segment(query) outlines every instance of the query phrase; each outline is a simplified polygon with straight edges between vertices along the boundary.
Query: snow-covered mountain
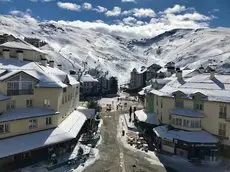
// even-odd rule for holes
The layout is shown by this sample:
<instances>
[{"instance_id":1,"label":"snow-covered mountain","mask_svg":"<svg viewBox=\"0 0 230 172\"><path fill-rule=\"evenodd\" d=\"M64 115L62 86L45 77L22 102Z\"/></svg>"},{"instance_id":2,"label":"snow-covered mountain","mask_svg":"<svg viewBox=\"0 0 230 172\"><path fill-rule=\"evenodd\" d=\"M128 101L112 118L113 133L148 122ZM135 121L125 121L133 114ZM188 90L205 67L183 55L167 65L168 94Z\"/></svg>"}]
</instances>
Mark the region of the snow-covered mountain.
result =
<instances>
[{"instance_id":1,"label":"snow-covered mountain","mask_svg":"<svg viewBox=\"0 0 230 172\"><path fill-rule=\"evenodd\" d=\"M0 16L0 34L7 33L23 39L25 37L38 38L48 43L48 44L41 48L47 53L49 58L54 60L58 63L62 63L64 69L68 70L72 69L77 70L87 61L87 68L95 68L102 69L105 71L109 71L110 75L118 76L120 84L126 82L130 78L129 72L135 67L139 68L143 65L151 65L152 63L156 63L162 65L170 61L174 61L178 67L185 67L196 68L201 65L206 66L210 64L218 66L218 70L227 72L230 71L230 29L225 28L211 29L199 29L195 30L189 29L178 29L169 31L152 38L145 38L140 40L136 40L132 38L128 39L124 37L109 34L96 31L68 25L64 25L56 22L39 22L35 20L9 16Z\"/></svg>"}]
</instances>

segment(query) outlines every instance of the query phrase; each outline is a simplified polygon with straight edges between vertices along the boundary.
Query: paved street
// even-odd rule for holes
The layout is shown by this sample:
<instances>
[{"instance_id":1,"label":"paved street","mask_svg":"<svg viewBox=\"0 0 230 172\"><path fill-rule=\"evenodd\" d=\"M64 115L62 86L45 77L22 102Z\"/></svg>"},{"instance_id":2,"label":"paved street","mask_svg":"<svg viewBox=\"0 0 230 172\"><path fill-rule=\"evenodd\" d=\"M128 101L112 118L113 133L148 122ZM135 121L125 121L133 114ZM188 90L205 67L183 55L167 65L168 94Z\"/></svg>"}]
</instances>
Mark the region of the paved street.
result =
<instances>
[{"instance_id":1,"label":"paved street","mask_svg":"<svg viewBox=\"0 0 230 172\"><path fill-rule=\"evenodd\" d=\"M88 167L83 171L86 172L134 172L132 171L139 172L153 172L158 171L153 165L144 159L144 156L139 153L131 151L128 149L124 148L122 144L118 141L117 140L117 128L119 120L119 115L121 112L120 113L115 111L113 112L105 112L104 109L101 115L101 116L103 120L103 124L101 130L102 139L102 143L100 144L99 149L100 158L92 165ZM136 167L132 166L136 163Z\"/></svg>"}]
</instances>

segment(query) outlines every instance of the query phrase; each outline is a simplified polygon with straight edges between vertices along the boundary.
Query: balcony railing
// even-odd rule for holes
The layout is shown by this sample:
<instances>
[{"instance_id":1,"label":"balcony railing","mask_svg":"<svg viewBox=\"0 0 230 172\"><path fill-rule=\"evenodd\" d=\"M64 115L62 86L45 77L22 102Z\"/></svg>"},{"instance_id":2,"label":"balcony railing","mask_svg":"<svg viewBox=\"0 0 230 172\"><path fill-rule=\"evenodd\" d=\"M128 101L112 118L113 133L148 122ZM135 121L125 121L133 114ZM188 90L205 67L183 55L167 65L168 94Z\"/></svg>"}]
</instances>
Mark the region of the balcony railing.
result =
<instances>
[{"instance_id":1,"label":"balcony railing","mask_svg":"<svg viewBox=\"0 0 230 172\"><path fill-rule=\"evenodd\" d=\"M7 90L7 94L8 96L19 95L30 95L34 93L32 89L27 89L29 90Z\"/></svg>"}]
</instances>

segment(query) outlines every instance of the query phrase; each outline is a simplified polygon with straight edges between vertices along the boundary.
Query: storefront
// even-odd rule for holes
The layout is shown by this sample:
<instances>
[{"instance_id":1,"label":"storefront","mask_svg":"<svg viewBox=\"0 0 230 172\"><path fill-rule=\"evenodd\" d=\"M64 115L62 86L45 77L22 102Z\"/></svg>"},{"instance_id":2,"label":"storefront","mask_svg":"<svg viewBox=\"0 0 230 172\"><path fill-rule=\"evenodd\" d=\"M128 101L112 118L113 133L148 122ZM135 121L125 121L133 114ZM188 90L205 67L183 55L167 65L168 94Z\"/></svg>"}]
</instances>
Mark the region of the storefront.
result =
<instances>
[{"instance_id":1,"label":"storefront","mask_svg":"<svg viewBox=\"0 0 230 172\"><path fill-rule=\"evenodd\" d=\"M161 151L181 156L182 157L186 158L193 161L203 161L214 162L218 160L218 139L207 132L202 130L200 131L187 131L176 129L171 128L167 126L160 126L153 129L156 135L156 145L160 151Z\"/></svg>"}]
</instances>

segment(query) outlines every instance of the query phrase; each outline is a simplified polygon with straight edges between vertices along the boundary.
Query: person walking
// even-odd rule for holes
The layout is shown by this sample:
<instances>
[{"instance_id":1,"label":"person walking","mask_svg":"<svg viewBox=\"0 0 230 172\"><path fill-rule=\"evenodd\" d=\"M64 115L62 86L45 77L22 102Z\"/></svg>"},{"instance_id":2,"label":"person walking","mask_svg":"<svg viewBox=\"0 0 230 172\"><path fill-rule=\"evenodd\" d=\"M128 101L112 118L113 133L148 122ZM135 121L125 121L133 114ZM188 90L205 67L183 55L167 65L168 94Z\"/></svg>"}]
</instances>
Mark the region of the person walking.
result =
<instances>
[{"instance_id":1,"label":"person walking","mask_svg":"<svg viewBox=\"0 0 230 172\"><path fill-rule=\"evenodd\" d=\"M129 122L131 122L132 118L132 106L130 106L129 111Z\"/></svg>"}]
</instances>

